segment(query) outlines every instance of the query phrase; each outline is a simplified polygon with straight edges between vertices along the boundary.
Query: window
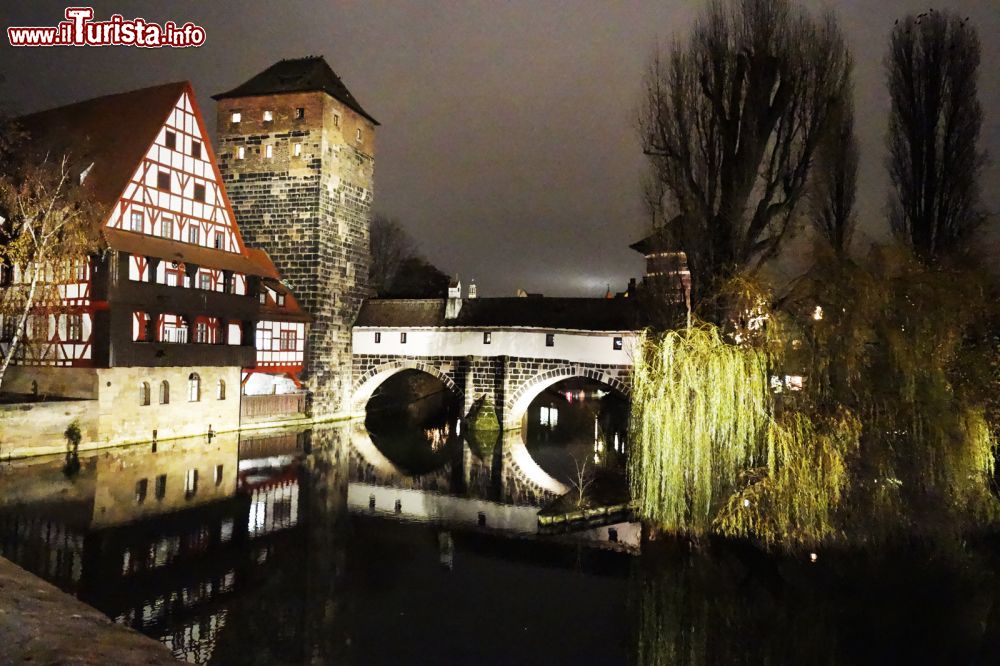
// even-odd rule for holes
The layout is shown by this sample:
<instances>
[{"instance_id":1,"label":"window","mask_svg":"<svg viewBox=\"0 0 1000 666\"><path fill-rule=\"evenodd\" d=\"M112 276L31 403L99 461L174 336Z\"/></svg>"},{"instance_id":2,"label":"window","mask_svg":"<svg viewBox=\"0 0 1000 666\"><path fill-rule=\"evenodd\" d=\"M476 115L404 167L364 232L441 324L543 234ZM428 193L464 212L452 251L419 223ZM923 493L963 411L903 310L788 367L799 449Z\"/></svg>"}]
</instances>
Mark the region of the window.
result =
<instances>
[{"instance_id":1,"label":"window","mask_svg":"<svg viewBox=\"0 0 1000 666\"><path fill-rule=\"evenodd\" d=\"M214 471L214 481L216 486L221 485L224 478L224 465L220 464L215 466Z\"/></svg>"},{"instance_id":2,"label":"window","mask_svg":"<svg viewBox=\"0 0 1000 666\"><path fill-rule=\"evenodd\" d=\"M259 295L259 303L263 305L266 304L267 297L265 292L261 292Z\"/></svg>"},{"instance_id":3,"label":"window","mask_svg":"<svg viewBox=\"0 0 1000 666\"><path fill-rule=\"evenodd\" d=\"M12 283L13 273L12 269L10 265L5 263L0 263L0 286L7 286Z\"/></svg>"},{"instance_id":4,"label":"window","mask_svg":"<svg viewBox=\"0 0 1000 666\"><path fill-rule=\"evenodd\" d=\"M401 332L400 335L400 342L401 344L405 344L407 340L407 333L405 332Z\"/></svg>"},{"instance_id":5,"label":"window","mask_svg":"<svg viewBox=\"0 0 1000 666\"><path fill-rule=\"evenodd\" d=\"M207 272L203 271L199 273L199 288L203 290L212 290L211 275Z\"/></svg>"},{"instance_id":6,"label":"window","mask_svg":"<svg viewBox=\"0 0 1000 666\"><path fill-rule=\"evenodd\" d=\"M302 144L300 143L295 143L293 146L293 156L298 157L300 157L302 152Z\"/></svg>"},{"instance_id":7,"label":"window","mask_svg":"<svg viewBox=\"0 0 1000 666\"><path fill-rule=\"evenodd\" d=\"M166 131L165 136L165 147L172 150L176 150L176 133L172 131Z\"/></svg>"},{"instance_id":8,"label":"window","mask_svg":"<svg viewBox=\"0 0 1000 666\"><path fill-rule=\"evenodd\" d=\"M554 345L554 334L550 333L546 334L545 343L547 347L553 347Z\"/></svg>"},{"instance_id":9,"label":"window","mask_svg":"<svg viewBox=\"0 0 1000 666\"><path fill-rule=\"evenodd\" d=\"M224 380L220 379L217 383L217 390L216 392L217 396L217 400L226 400L226 385Z\"/></svg>"},{"instance_id":10,"label":"window","mask_svg":"<svg viewBox=\"0 0 1000 666\"><path fill-rule=\"evenodd\" d=\"M194 200L201 202L205 202L206 198L206 186L203 184L195 184L193 190L193 196Z\"/></svg>"},{"instance_id":11,"label":"window","mask_svg":"<svg viewBox=\"0 0 1000 666\"><path fill-rule=\"evenodd\" d=\"M34 315L32 317L31 334L30 339L34 341L47 341L49 338L49 321L47 315Z\"/></svg>"},{"instance_id":12,"label":"window","mask_svg":"<svg viewBox=\"0 0 1000 666\"><path fill-rule=\"evenodd\" d=\"M269 144L265 146L265 157L269 159L273 158L273 145Z\"/></svg>"},{"instance_id":13,"label":"window","mask_svg":"<svg viewBox=\"0 0 1000 666\"><path fill-rule=\"evenodd\" d=\"M205 322L197 322L196 325L195 342L203 344L209 342L208 327ZM192 401L196 401L198 398L188 398Z\"/></svg>"},{"instance_id":14,"label":"window","mask_svg":"<svg viewBox=\"0 0 1000 666\"><path fill-rule=\"evenodd\" d=\"M143 503L147 495L148 481L145 477L136 482L135 487L135 501L139 504Z\"/></svg>"},{"instance_id":15,"label":"window","mask_svg":"<svg viewBox=\"0 0 1000 666\"><path fill-rule=\"evenodd\" d=\"M196 159L201 159L202 155L202 146L201 142L196 140L192 140L191 149L191 156Z\"/></svg>"},{"instance_id":16,"label":"window","mask_svg":"<svg viewBox=\"0 0 1000 666\"><path fill-rule=\"evenodd\" d=\"M213 247L216 249L222 249L224 245L224 236L223 232L216 232L214 236L214 243Z\"/></svg>"},{"instance_id":17,"label":"window","mask_svg":"<svg viewBox=\"0 0 1000 666\"><path fill-rule=\"evenodd\" d=\"M155 484L155 489L154 491L156 499L161 500L165 497L166 484L167 478L165 474L161 474L156 477Z\"/></svg>"},{"instance_id":18,"label":"window","mask_svg":"<svg viewBox=\"0 0 1000 666\"><path fill-rule=\"evenodd\" d=\"M187 471L185 475L185 497L189 499L195 495L197 491L198 475L197 469L192 468Z\"/></svg>"},{"instance_id":19,"label":"window","mask_svg":"<svg viewBox=\"0 0 1000 666\"><path fill-rule=\"evenodd\" d=\"M7 341L9 341L13 339L16 326L16 320L14 316L5 314L3 322L2 329L0 329L0 339Z\"/></svg>"},{"instance_id":20,"label":"window","mask_svg":"<svg viewBox=\"0 0 1000 666\"><path fill-rule=\"evenodd\" d=\"M334 112L333 117L333 122L334 126L339 128L340 126L340 115Z\"/></svg>"},{"instance_id":21,"label":"window","mask_svg":"<svg viewBox=\"0 0 1000 666\"><path fill-rule=\"evenodd\" d=\"M171 189L171 174L167 171L159 170L157 176L157 188L161 190L170 191Z\"/></svg>"},{"instance_id":22,"label":"window","mask_svg":"<svg viewBox=\"0 0 1000 666\"><path fill-rule=\"evenodd\" d=\"M279 351L294 351L296 348L296 334L294 330L281 330L279 336Z\"/></svg>"},{"instance_id":23,"label":"window","mask_svg":"<svg viewBox=\"0 0 1000 666\"><path fill-rule=\"evenodd\" d=\"M613 339L613 350L622 350L623 346L623 338L620 336L615 336Z\"/></svg>"},{"instance_id":24,"label":"window","mask_svg":"<svg viewBox=\"0 0 1000 666\"><path fill-rule=\"evenodd\" d=\"M74 268L75 280L78 282L82 282L87 280L87 270L88 264L86 260L74 262Z\"/></svg>"},{"instance_id":25,"label":"window","mask_svg":"<svg viewBox=\"0 0 1000 666\"><path fill-rule=\"evenodd\" d=\"M285 304L285 296L286 295L278 293L276 298L277 306L282 308Z\"/></svg>"},{"instance_id":26,"label":"window","mask_svg":"<svg viewBox=\"0 0 1000 666\"><path fill-rule=\"evenodd\" d=\"M188 391L189 389L188 398L189 402L196 402L200 400L200 376L196 373L190 373L188 381Z\"/></svg>"},{"instance_id":27,"label":"window","mask_svg":"<svg viewBox=\"0 0 1000 666\"><path fill-rule=\"evenodd\" d=\"M375 332L374 335L374 341L377 345L381 343L381 332Z\"/></svg>"},{"instance_id":28,"label":"window","mask_svg":"<svg viewBox=\"0 0 1000 666\"><path fill-rule=\"evenodd\" d=\"M172 239L173 237L173 219L169 217L164 217L161 223L161 235L163 238Z\"/></svg>"},{"instance_id":29,"label":"window","mask_svg":"<svg viewBox=\"0 0 1000 666\"><path fill-rule=\"evenodd\" d=\"M273 121L273 115L272 111L266 109L263 113L263 121L265 122L269 122Z\"/></svg>"},{"instance_id":30,"label":"window","mask_svg":"<svg viewBox=\"0 0 1000 666\"><path fill-rule=\"evenodd\" d=\"M484 332L483 335L483 344L487 345L491 344L491 332Z\"/></svg>"},{"instance_id":31,"label":"window","mask_svg":"<svg viewBox=\"0 0 1000 666\"><path fill-rule=\"evenodd\" d=\"M144 224L143 223L143 215L141 211L131 211L131 230L137 232L142 232Z\"/></svg>"},{"instance_id":32,"label":"window","mask_svg":"<svg viewBox=\"0 0 1000 666\"><path fill-rule=\"evenodd\" d=\"M360 128L356 129L356 142L361 142L362 140L362 131Z\"/></svg>"},{"instance_id":33,"label":"window","mask_svg":"<svg viewBox=\"0 0 1000 666\"><path fill-rule=\"evenodd\" d=\"M233 111L231 115L231 121L233 124L237 124L241 122L242 117L241 116L241 112L237 111Z\"/></svg>"},{"instance_id":34,"label":"window","mask_svg":"<svg viewBox=\"0 0 1000 666\"><path fill-rule=\"evenodd\" d=\"M295 108L294 117L296 120L300 120L304 118L305 113L305 109L302 107Z\"/></svg>"},{"instance_id":35,"label":"window","mask_svg":"<svg viewBox=\"0 0 1000 666\"><path fill-rule=\"evenodd\" d=\"M170 394L169 383L165 380L161 382L159 390L159 404L169 404L170 400Z\"/></svg>"},{"instance_id":36,"label":"window","mask_svg":"<svg viewBox=\"0 0 1000 666\"><path fill-rule=\"evenodd\" d=\"M200 242L200 229L192 224L188 230L188 239L189 243L198 245Z\"/></svg>"},{"instance_id":37,"label":"window","mask_svg":"<svg viewBox=\"0 0 1000 666\"><path fill-rule=\"evenodd\" d=\"M236 148L236 155L237 159L242 160L245 158L245 147L241 146Z\"/></svg>"},{"instance_id":38,"label":"window","mask_svg":"<svg viewBox=\"0 0 1000 666\"><path fill-rule=\"evenodd\" d=\"M66 340L69 342L79 342L83 340L83 323L81 314L68 314L66 322Z\"/></svg>"},{"instance_id":39,"label":"window","mask_svg":"<svg viewBox=\"0 0 1000 666\"><path fill-rule=\"evenodd\" d=\"M146 406L150 405L151 396L150 395L150 386L148 382L141 382L139 386L139 394L140 406Z\"/></svg>"}]
</instances>

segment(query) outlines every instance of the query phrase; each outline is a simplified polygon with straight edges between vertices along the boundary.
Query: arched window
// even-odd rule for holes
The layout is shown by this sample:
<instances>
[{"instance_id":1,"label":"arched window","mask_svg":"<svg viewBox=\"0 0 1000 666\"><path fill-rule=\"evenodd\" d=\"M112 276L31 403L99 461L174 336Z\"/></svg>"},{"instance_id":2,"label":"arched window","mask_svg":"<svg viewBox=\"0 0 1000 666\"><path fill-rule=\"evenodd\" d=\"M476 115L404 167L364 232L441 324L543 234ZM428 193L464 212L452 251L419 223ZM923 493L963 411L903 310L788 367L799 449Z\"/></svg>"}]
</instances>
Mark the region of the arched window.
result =
<instances>
[{"instance_id":1,"label":"arched window","mask_svg":"<svg viewBox=\"0 0 1000 666\"><path fill-rule=\"evenodd\" d=\"M150 386L148 382L140 382L139 390L140 406L146 406L150 405L151 397L150 390Z\"/></svg>"},{"instance_id":2,"label":"arched window","mask_svg":"<svg viewBox=\"0 0 1000 666\"><path fill-rule=\"evenodd\" d=\"M160 383L159 398L159 404L169 404L170 398L169 383L165 380Z\"/></svg>"},{"instance_id":3,"label":"arched window","mask_svg":"<svg viewBox=\"0 0 1000 666\"><path fill-rule=\"evenodd\" d=\"M200 376L196 373L191 373L189 376L189 402L196 402L200 400Z\"/></svg>"},{"instance_id":4,"label":"arched window","mask_svg":"<svg viewBox=\"0 0 1000 666\"><path fill-rule=\"evenodd\" d=\"M224 380L220 379L217 384L217 400L226 400L226 386Z\"/></svg>"}]
</instances>

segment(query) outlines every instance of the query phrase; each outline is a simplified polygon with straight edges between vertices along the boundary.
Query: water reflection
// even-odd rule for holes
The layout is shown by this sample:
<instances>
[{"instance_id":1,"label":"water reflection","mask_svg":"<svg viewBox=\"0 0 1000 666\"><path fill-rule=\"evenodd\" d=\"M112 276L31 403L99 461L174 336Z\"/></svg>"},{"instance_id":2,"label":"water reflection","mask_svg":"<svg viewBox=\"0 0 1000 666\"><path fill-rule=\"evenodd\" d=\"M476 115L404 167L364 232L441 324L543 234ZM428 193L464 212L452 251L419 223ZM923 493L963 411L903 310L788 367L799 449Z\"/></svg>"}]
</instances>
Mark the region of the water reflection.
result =
<instances>
[{"instance_id":1,"label":"water reflection","mask_svg":"<svg viewBox=\"0 0 1000 666\"><path fill-rule=\"evenodd\" d=\"M167 443L81 456L79 473L71 479L62 474L63 459L21 462L0 470L0 553L74 593L109 616L166 643L177 657L197 663L552 663L719 664L998 663L1000 636L997 569L987 547L976 556L923 556L910 552L869 562L823 552L818 562L770 559L747 547L706 544L696 552L653 547L640 557L606 548L607 527L596 542L537 536L537 508L551 495L530 474L550 475L535 461L519 435L476 439L451 427L438 438L420 431L407 436L441 457L438 469L410 466L400 447L355 425Z\"/></svg>"}]
</instances>

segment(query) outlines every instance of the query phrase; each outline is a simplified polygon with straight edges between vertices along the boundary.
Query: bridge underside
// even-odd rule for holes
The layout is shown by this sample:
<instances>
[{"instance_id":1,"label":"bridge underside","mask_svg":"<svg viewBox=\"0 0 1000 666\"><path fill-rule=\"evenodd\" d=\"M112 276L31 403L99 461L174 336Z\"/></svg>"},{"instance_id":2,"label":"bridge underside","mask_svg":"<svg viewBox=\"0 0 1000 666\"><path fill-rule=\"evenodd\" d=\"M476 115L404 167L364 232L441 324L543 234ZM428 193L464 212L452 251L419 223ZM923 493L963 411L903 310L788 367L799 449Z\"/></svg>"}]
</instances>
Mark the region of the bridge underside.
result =
<instances>
[{"instance_id":1,"label":"bridge underside","mask_svg":"<svg viewBox=\"0 0 1000 666\"><path fill-rule=\"evenodd\" d=\"M427 357L385 356L355 354L353 361L352 413L363 416L368 401L381 384L394 375L407 370L417 370L438 378L451 391L463 399L463 414L467 415L475 402L484 398L496 409L498 421L504 430L520 429L523 416L533 400L546 389L563 380L573 378L587 378L604 384L628 397L630 392L629 376L631 365L611 365L507 356L482 357L474 356L455 357L451 356Z\"/></svg>"}]
</instances>

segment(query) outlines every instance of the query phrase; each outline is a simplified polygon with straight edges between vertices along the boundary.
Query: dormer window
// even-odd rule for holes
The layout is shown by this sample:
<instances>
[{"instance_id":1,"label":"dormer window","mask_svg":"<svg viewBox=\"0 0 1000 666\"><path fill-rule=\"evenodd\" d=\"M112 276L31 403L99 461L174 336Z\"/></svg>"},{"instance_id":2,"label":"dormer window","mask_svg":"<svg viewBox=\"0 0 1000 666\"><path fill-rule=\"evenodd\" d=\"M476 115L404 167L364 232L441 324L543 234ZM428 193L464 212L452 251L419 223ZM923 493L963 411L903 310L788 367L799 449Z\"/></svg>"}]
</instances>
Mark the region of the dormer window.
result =
<instances>
[{"instance_id":1,"label":"dormer window","mask_svg":"<svg viewBox=\"0 0 1000 666\"><path fill-rule=\"evenodd\" d=\"M262 305L266 304L266 300L267 300L265 292L261 292L259 295L258 300L259 298L259 303Z\"/></svg>"},{"instance_id":2,"label":"dormer window","mask_svg":"<svg viewBox=\"0 0 1000 666\"><path fill-rule=\"evenodd\" d=\"M302 107L297 107L294 113L294 117L296 120L300 120L304 118L305 113L305 109Z\"/></svg>"},{"instance_id":3,"label":"dormer window","mask_svg":"<svg viewBox=\"0 0 1000 666\"><path fill-rule=\"evenodd\" d=\"M202 155L202 146L201 142L196 140L192 140L191 149L191 156L196 159L201 159Z\"/></svg>"},{"instance_id":4,"label":"dormer window","mask_svg":"<svg viewBox=\"0 0 1000 666\"><path fill-rule=\"evenodd\" d=\"M284 307L285 303L285 295L283 294L277 294L276 300L278 307Z\"/></svg>"},{"instance_id":5,"label":"dormer window","mask_svg":"<svg viewBox=\"0 0 1000 666\"><path fill-rule=\"evenodd\" d=\"M263 113L263 120L265 123L274 121L273 120L273 115L272 111L266 109Z\"/></svg>"},{"instance_id":6,"label":"dormer window","mask_svg":"<svg viewBox=\"0 0 1000 666\"><path fill-rule=\"evenodd\" d=\"M176 133L172 131L166 131L165 136L165 147L172 150L176 150Z\"/></svg>"},{"instance_id":7,"label":"dormer window","mask_svg":"<svg viewBox=\"0 0 1000 666\"><path fill-rule=\"evenodd\" d=\"M242 117L240 112L238 111L233 111L231 117L231 121L233 124L237 124L241 122Z\"/></svg>"}]
</instances>

